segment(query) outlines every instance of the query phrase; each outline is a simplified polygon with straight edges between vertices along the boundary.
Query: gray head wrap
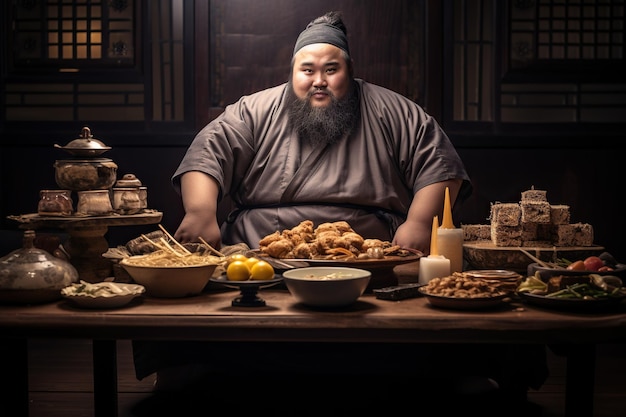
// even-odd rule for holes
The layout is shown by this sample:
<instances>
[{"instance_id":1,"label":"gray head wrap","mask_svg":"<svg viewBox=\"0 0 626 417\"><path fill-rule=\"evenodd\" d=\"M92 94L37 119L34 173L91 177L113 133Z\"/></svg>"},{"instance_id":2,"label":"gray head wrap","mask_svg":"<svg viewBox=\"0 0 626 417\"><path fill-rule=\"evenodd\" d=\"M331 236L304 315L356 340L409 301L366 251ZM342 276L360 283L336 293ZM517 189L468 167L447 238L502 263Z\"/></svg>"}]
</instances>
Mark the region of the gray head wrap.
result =
<instances>
[{"instance_id":1,"label":"gray head wrap","mask_svg":"<svg viewBox=\"0 0 626 417\"><path fill-rule=\"evenodd\" d=\"M301 32L295 44L293 55L294 55L303 47L311 44L320 43L325 43L333 45L341 49L350 55L347 37L345 33L338 27L324 23L312 25Z\"/></svg>"}]
</instances>

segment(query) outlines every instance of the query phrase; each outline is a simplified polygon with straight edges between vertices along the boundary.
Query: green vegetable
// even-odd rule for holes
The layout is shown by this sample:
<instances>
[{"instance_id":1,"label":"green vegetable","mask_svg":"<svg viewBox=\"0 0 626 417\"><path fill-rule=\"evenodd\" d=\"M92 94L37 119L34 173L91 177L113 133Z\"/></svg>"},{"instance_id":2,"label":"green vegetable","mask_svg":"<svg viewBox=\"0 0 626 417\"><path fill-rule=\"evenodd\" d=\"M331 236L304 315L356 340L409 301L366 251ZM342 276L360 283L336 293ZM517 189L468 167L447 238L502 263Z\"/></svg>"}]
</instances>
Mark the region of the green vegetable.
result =
<instances>
[{"instance_id":1,"label":"green vegetable","mask_svg":"<svg viewBox=\"0 0 626 417\"><path fill-rule=\"evenodd\" d=\"M623 295L622 291L613 291L609 292L597 288L587 283L580 283L578 284L571 285L566 288L546 295L547 297L556 298L579 299L600 299Z\"/></svg>"},{"instance_id":2,"label":"green vegetable","mask_svg":"<svg viewBox=\"0 0 626 417\"><path fill-rule=\"evenodd\" d=\"M517 291L520 292L529 292L537 290L542 291L547 291L547 285L540 277L538 272L533 276L529 276L518 286Z\"/></svg>"}]
</instances>

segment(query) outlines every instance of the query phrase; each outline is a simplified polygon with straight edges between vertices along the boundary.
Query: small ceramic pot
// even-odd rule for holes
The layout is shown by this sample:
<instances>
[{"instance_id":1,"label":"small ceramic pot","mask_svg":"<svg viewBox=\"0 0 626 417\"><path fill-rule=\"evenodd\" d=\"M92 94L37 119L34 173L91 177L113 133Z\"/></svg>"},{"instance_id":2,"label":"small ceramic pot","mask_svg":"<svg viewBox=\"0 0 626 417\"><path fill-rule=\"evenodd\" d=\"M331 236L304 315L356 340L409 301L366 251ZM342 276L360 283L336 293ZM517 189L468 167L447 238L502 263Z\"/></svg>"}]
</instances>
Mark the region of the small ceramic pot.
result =
<instances>
[{"instance_id":1,"label":"small ceramic pot","mask_svg":"<svg viewBox=\"0 0 626 417\"><path fill-rule=\"evenodd\" d=\"M78 196L77 213L81 215L101 215L110 214L113 210L109 190L89 190L87 191L78 191Z\"/></svg>"},{"instance_id":2,"label":"small ceramic pot","mask_svg":"<svg viewBox=\"0 0 626 417\"><path fill-rule=\"evenodd\" d=\"M123 188L113 188L113 210L118 213L123 214L135 214L142 210L139 187L125 187Z\"/></svg>"},{"instance_id":3,"label":"small ceramic pot","mask_svg":"<svg viewBox=\"0 0 626 417\"><path fill-rule=\"evenodd\" d=\"M40 190L40 199L38 203L38 214L44 216L70 216L73 212L73 203L70 190Z\"/></svg>"},{"instance_id":4,"label":"small ceramic pot","mask_svg":"<svg viewBox=\"0 0 626 417\"><path fill-rule=\"evenodd\" d=\"M121 188L130 187L140 187L142 184L140 180L133 174L124 174L122 178L122 179L117 180L116 184L115 182L115 187Z\"/></svg>"}]
</instances>

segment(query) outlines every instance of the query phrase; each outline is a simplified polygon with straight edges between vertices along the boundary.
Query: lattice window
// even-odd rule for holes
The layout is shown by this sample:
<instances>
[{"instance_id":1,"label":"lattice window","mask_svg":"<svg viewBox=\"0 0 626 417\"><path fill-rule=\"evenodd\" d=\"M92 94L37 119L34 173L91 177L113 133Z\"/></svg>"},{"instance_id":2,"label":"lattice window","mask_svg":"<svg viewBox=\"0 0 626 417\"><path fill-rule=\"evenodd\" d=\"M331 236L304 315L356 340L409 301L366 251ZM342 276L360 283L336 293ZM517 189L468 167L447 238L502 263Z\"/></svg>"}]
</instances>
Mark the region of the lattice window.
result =
<instances>
[{"instance_id":1,"label":"lattice window","mask_svg":"<svg viewBox=\"0 0 626 417\"><path fill-rule=\"evenodd\" d=\"M15 70L24 69L41 69L78 70L92 68L131 67L135 65L135 5L133 0L20 0L15 2L12 8L12 34L13 53L10 57L11 68Z\"/></svg>"},{"instance_id":2,"label":"lattice window","mask_svg":"<svg viewBox=\"0 0 626 417\"><path fill-rule=\"evenodd\" d=\"M0 86L4 106L0 119L7 122L27 123L31 121L62 122L80 121L81 125L97 121L128 122L140 129L145 128L144 122L155 122L163 132L164 124L170 124L167 128L178 129L181 123L193 124L193 109L186 105L192 95L193 66L191 58L194 3L180 0L15 0L12 4L3 4L4 9L9 11L7 18L7 36L11 45L4 85Z\"/></svg>"},{"instance_id":3,"label":"lattice window","mask_svg":"<svg viewBox=\"0 0 626 417\"><path fill-rule=\"evenodd\" d=\"M626 72L626 0L511 0L507 3L490 0L455 0L452 14L454 25L452 40L454 46L451 56L451 92L452 102L450 118L453 122L488 122L506 130L506 124L546 125L551 124L569 124L575 130L576 125L598 123L623 123L626 109L626 84L623 77ZM492 125L484 124L489 130Z\"/></svg>"},{"instance_id":4,"label":"lattice window","mask_svg":"<svg viewBox=\"0 0 626 417\"><path fill-rule=\"evenodd\" d=\"M607 61L616 61L623 60L625 56L625 45L624 32L626 24L625 4L624 0L515 0L510 9L510 62L511 68L524 68L536 62L560 60L574 61L587 60L604 61L599 65L606 65Z\"/></svg>"}]
</instances>

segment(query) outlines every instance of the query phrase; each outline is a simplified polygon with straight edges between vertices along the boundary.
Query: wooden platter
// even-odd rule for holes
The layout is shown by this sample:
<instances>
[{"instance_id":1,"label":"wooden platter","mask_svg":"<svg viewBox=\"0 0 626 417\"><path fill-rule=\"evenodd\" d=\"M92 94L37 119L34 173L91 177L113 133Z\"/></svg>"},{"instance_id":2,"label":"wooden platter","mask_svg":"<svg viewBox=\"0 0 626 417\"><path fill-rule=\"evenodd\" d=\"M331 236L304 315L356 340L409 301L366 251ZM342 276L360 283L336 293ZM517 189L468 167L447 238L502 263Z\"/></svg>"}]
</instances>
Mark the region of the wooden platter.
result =
<instances>
[{"instance_id":1,"label":"wooden platter","mask_svg":"<svg viewBox=\"0 0 626 417\"><path fill-rule=\"evenodd\" d=\"M597 255L604 251L604 247L595 245L582 247L498 247L489 241L464 242L464 258L468 263L472 269L504 269L513 270L525 274L529 264L535 262L519 249L524 249L536 257L544 261L552 262L557 258L564 258L572 261L582 259L592 255Z\"/></svg>"}]
</instances>

